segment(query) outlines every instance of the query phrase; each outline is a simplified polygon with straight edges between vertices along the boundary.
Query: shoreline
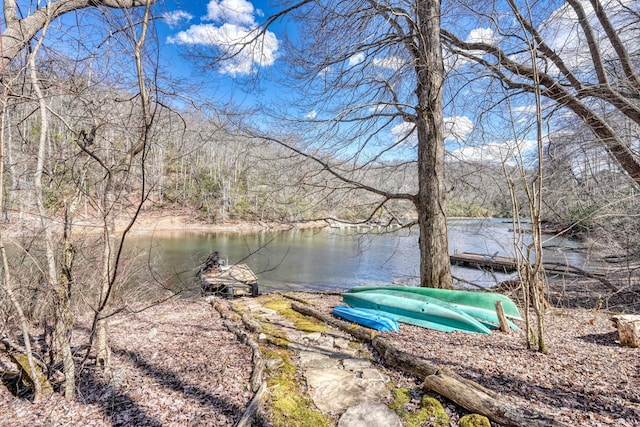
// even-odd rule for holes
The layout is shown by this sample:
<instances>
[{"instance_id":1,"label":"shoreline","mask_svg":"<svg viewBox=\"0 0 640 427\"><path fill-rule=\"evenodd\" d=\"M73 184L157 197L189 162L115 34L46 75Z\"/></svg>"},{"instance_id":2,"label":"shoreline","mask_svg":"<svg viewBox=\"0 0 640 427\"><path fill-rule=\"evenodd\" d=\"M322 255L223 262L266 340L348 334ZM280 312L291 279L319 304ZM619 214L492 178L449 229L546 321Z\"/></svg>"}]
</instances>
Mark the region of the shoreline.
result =
<instances>
[{"instance_id":1,"label":"shoreline","mask_svg":"<svg viewBox=\"0 0 640 427\"><path fill-rule=\"evenodd\" d=\"M129 231L129 235L149 235L182 232L207 233L240 233L297 229L323 228L331 226L327 220L319 220L288 223L257 221L241 221L207 222L193 214L185 211L179 212L160 211L154 209L140 213ZM35 213L22 213L1 225L1 232L7 236L16 236L37 234L42 227L39 216ZM72 220L71 234L76 236L84 234L99 234L103 229L101 218L82 216L78 216ZM122 234L128 226L132 215L124 211L116 220L115 233ZM64 224L60 221L50 218L49 229L55 232L62 232Z\"/></svg>"},{"instance_id":2,"label":"shoreline","mask_svg":"<svg viewBox=\"0 0 640 427\"><path fill-rule=\"evenodd\" d=\"M324 221L315 221L292 223L279 223L256 221L232 221L213 223L209 223L199 220L190 218L185 215L161 217L145 217L143 214L135 223L129 232L136 235L143 234L150 234L180 232L207 233L241 233L267 231L274 231L295 229L324 228L330 226ZM124 230L127 224L121 222L116 225L116 231L120 233Z\"/></svg>"},{"instance_id":3,"label":"shoreline","mask_svg":"<svg viewBox=\"0 0 640 427\"><path fill-rule=\"evenodd\" d=\"M145 235L166 234L182 232L205 233L246 233L268 231L274 231L336 227L352 227L367 226L364 224L355 224L324 219L295 222L281 222L238 220L231 220L219 222L209 222L188 209L179 209L173 210L152 208L140 212L128 233L132 235ZM34 212L21 212L5 219L0 228L0 232L7 236L16 236L37 234L42 227L39 215ZM103 229L102 223L104 219L90 215L75 215L72 219L71 234L75 235L100 233ZM133 213L127 210L123 210L118 213L115 222L115 234L121 234L129 225ZM55 217L49 217L49 230L59 233L63 231L64 223ZM447 220L486 220L492 218L456 217L451 217Z\"/></svg>"},{"instance_id":4,"label":"shoreline","mask_svg":"<svg viewBox=\"0 0 640 427\"><path fill-rule=\"evenodd\" d=\"M251 349L228 325L257 341L269 364L262 416L266 422L280 420L277 409L282 402L300 402L309 411L323 414L327 426L336 426L345 409L327 409L318 398L322 388L312 367L302 364L311 352L326 354L318 345L342 333L329 324L314 332L303 328L316 322L303 317L303 324L292 313L292 301L310 306L329 317L333 307L342 303L339 296L312 292L301 292L292 294L295 300L274 294L234 300L251 322L229 321L203 298L177 299L114 317L111 323L112 375L96 370L78 384L79 399L67 402L59 392L35 404L26 397L18 398L6 387L0 387L0 403L6 410L0 414L0 425L26 427L42 424L43 414L56 425L91 425L108 427L118 425L207 426L211 427L236 425L255 397L251 386L253 366ZM619 346L616 333L605 311L555 307L546 312L548 351L545 355L525 348L525 330L495 331L488 335L436 331L411 325L402 325L399 332L385 332L384 338L396 348L401 348L408 354L455 373L503 396L517 408L549 414L566 425L583 425L591 427L631 427L640 414L636 373L639 367L635 349ZM345 336L340 342L372 362L365 367L377 371L376 375L391 392L374 400L405 417L420 413L422 396L428 394L419 375L407 375L371 352L353 337ZM453 426L459 426L461 417L469 412L446 398L437 397ZM361 381L366 376L347 372L362 366L351 362L341 374L338 387ZM285 396L279 390L287 385L281 378L302 379L310 387L290 390ZM300 339L300 344L289 347L279 328L285 328ZM74 344L83 344L89 327L74 333ZM247 324L258 324L264 336L248 328ZM287 420L305 420L295 411ZM401 396L410 396L402 406L397 407Z\"/></svg>"}]
</instances>

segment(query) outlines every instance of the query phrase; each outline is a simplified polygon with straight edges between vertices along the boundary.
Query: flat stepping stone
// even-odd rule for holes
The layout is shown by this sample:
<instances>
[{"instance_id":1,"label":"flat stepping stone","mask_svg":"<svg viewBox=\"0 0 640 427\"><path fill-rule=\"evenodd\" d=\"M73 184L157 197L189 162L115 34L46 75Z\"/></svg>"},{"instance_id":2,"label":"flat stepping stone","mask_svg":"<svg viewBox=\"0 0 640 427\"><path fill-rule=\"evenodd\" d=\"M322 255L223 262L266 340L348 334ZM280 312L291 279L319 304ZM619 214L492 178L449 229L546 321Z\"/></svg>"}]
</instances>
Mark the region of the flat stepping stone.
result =
<instances>
[{"instance_id":1,"label":"flat stepping stone","mask_svg":"<svg viewBox=\"0 0 640 427\"><path fill-rule=\"evenodd\" d=\"M312 351L300 351L299 356L300 366L304 369L316 369L335 368L339 368L340 362L337 360L325 354Z\"/></svg>"},{"instance_id":2,"label":"flat stepping stone","mask_svg":"<svg viewBox=\"0 0 640 427\"><path fill-rule=\"evenodd\" d=\"M340 418L337 425L339 427L374 427L378 426L391 427L402 427L402 424L397 414L391 410L385 405L379 402L365 402L358 405L348 408Z\"/></svg>"},{"instance_id":3,"label":"flat stepping stone","mask_svg":"<svg viewBox=\"0 0 640 427\"><path fill-rule=\"evenodd\" d=\"M346 359L342 361L343 366L346 370L353 371L363 370L371 367L371 362L366 359L353 359L349 358L351 359Z\"/></svg>"},{"instance_id":4,"label":"flat stepping stone","mask_svg":"<svg viewBox=\"0 0 640 427\"><path fill-rule=\"evenodd\" d=\"M350 407L364 402L385 400L391 396L386 384L388 379L375 370L366 370L366 372L357 372L334 368L324 369L306 369L305 374L309 388L309 393L317 408L324 413L338 414ZM376 424L381 426L386 424Z\"/></svg>"},{"instance_id":5,"label":"flat stepping stone","mask_svg":"<svg viewBox=\"0 0 640 427\"><path fill-rule=\"evenodd\" d=\"M317 408L323 413L336 415L344 413L340 420L339 426L348 427L354 426L371 427L379 426L390 427L401 427L400 420L395 413L379 402L390 398L391 394L387 386L390 378L373 367L370 360L357 358L358 350L351 346L352 341L341 333L304 332L295 328L294 323L274 311L253 303L249 309L264 321L268 321L287 337L289 349L296 351L298 355L298 365L304 373L308 386L309 394ZM270 364L276 363L269 360Z\"/></svg>"}]
</instances>

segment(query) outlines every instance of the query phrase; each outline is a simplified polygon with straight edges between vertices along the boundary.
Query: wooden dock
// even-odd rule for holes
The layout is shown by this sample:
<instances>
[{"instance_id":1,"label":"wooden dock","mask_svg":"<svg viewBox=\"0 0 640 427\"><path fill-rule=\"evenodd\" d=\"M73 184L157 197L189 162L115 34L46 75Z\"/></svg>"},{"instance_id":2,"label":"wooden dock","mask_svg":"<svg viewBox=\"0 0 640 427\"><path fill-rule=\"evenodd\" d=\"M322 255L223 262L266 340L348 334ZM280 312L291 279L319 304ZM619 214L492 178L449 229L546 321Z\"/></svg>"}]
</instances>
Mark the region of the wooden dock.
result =
<instances>
[{"instance_id":1,"label":"wooden dock","mask_svg":"<svg viewBox=\"0 0 640 427\"><path fill-rule=\"evenodd\" d=\"M246 264L238 264L234 265L223 265L213 269L203 271L200 273L201 289L202 295L217 295L226 297L243 296L257 296L258 292L258 278Z\"/></svg>"},{"instance_id":2,"label":"wooden dock","mask_svg":"<svg viewBox=\"0 0 640 427\"><path fill-rule=\"evenodd\" d=\"M517 271L517 263L515 259L501 256L471 253L463 253L450 255L450 261L452 265L475 268L497 272L506 273L511 273Z\"/></svg>"}]
</instances>

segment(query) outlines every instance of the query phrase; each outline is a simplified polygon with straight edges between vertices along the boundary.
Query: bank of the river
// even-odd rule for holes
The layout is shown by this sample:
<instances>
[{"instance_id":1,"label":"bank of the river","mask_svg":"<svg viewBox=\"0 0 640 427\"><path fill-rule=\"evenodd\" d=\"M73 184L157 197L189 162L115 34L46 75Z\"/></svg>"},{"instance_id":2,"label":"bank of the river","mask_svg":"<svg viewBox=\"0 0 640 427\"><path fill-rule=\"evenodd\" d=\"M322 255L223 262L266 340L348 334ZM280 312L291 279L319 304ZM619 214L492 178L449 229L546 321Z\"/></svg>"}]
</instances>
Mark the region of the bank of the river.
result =
<instances>
[{"instance_id":1,"label":"bank of the river","mask_svg":"<svg viewBox=\"0 0 640 427\"><path fill-rule=\"evenodd\" d=\"M233 221L211 222L188 210L164 210L154 209L152 210L144 210L139 213L130 229L132 234L158 234L183 231L194 232L247 232L267 230L285 230L295 228L310 228L325 227L329 225L327 221L320 220L290 223L255 221ZM37 230L41 228L41 222L36 212L22 212L18 215L11 215L3 225L3 233L8 236L32 235ZM84 216L78 214L72 217L72 234L78 235L100 233L103 227L102 219L95 216ZM123 211L116 218L116 231L121 232L130 226L133 212ZM62 231L63 225L60 221L52 220L48 225L52 231Z\"/></svg>"},{"instance_id":2,"label":"bank of the river","mask_svg":"<svg viewBox=\"0 0 640 427\"><path fill-rule=\"evenodd\" d=\"M218 312L202 299L173 300L138 313L118 314L112 321L113 373L106 377L89 364L82 368L78 399L67 403L58 394L37 404L13 396L6 387L0 385L0 426L232 426L239 420L253 396L249 384L252 368L250 348L228 330ZM567 308L551 308L547 315L549 353L543 355L525 348L525 331L495 332L488 336L439 332L402 324L400 333L390 333L385 336L397 346L438 366L445 367L498 393L501 399L519 407L543 412L571 426L640 426L640 360L637 349L623 348L616 343L616 334L605 311ZM267 375L286 375L294 380L310 409L318 410L309 389L312 383L302 365L305 348L285 347L278 328L283 325L281 318L267 315L262 348L267 350ZM404 417L405 423L411 413L418 411L421 397L425 394L418 380L379 363L380 359L365 346L359 355L369 359L393 392L381 395L378 399ZM293 402L276 400L279 388L286 385L279 380L269 382L265 407L266 420L258 425L309 425L292 413L283 419L279 410L290 408ZM296 298L306 301L316 309L328 314L333 306L341 302L339 296L319 293L296 293ZM441 399L454 427L466 412L451 401ZM267 296L256 299L248 298L235 301L241 307L258 303L275 308ZM335 425L341 414L329 412L323 417L325 425ZM336 337L337 332L328 328L321 333ZM80 327L74 337L84 343Z\"/></svg>"},{"instance_id":3,"label":"bank of the river","mask_svg":"<svg viewBox=\"0 0 640 427\"><path fill-rule=\"evenodd\" d=\"M180 231L199 232L245 232L267 230L284 230L294 228L308 228L325 227L329 225L326 221L314 221L290 223L283 223L256 221L239 221L209 222L189 212L165 211L142 211L134 223L131 231L138 234L145 234ZM128 224L126 220L120 219L117 224L117 228L122 231Z\"/></svg>"}]
</instances>

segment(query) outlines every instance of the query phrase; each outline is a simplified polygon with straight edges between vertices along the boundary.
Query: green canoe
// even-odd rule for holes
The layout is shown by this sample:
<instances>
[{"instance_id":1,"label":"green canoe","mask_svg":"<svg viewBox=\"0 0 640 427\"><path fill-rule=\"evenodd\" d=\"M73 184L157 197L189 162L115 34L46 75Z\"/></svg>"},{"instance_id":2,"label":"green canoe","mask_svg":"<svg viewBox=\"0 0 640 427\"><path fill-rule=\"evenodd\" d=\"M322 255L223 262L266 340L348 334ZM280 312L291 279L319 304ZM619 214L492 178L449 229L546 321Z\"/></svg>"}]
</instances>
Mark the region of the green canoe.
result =
<instances>
[{"instance_id":1,"label":"green canoe","mask_svg":"<svg viewBox=\"0 0 640 427\"><path fill-rule=\"evenodd\" d=\"M475 306L454 304L455 303L447 303L447 304L464 312L482 323L489 328L496 329L500 327L500 323L495 308L490 309L480 308ZM361 290L356 293L360 294L365 293L375 293L407 298L420 301L430 300L434 298L420 293L412 292L400 289L382 287L369 290ZM509 320L507 320L509 327L518 331L519 327Z\"/></svg>"},{"instance_id":2,"label":"green canoe","mask_svg":"<svg viewBox=\"0 0 640 427\"><path fill-rule=\"evenodd\" d=\"M356 286L347 292L354 293L366 291L373 291L378 292L381 290L387 291L391 290L424 295L453 305L463 310L480 309L491 311L495 313L495 302L500 300L507 318L517 320L523 320L515 303L507 296L499 293L443 289L405 286Z\"/></svg>"},{"instance_id":3,"label":"green canoe","mask_svg":"<svg viewBox=\"0 0 640 427\"><path fill-rule=\"evenodd\" d=\"M370 309L383 311L392 315L397 321L446 332L461 331L489 334L490 330L477 320L460 310L448 304L433 298L426 297L420 300L382 293L373 292L365 292L343 293L342 297L345 303L353 307Z\"/></svg>"}]
</instances>

